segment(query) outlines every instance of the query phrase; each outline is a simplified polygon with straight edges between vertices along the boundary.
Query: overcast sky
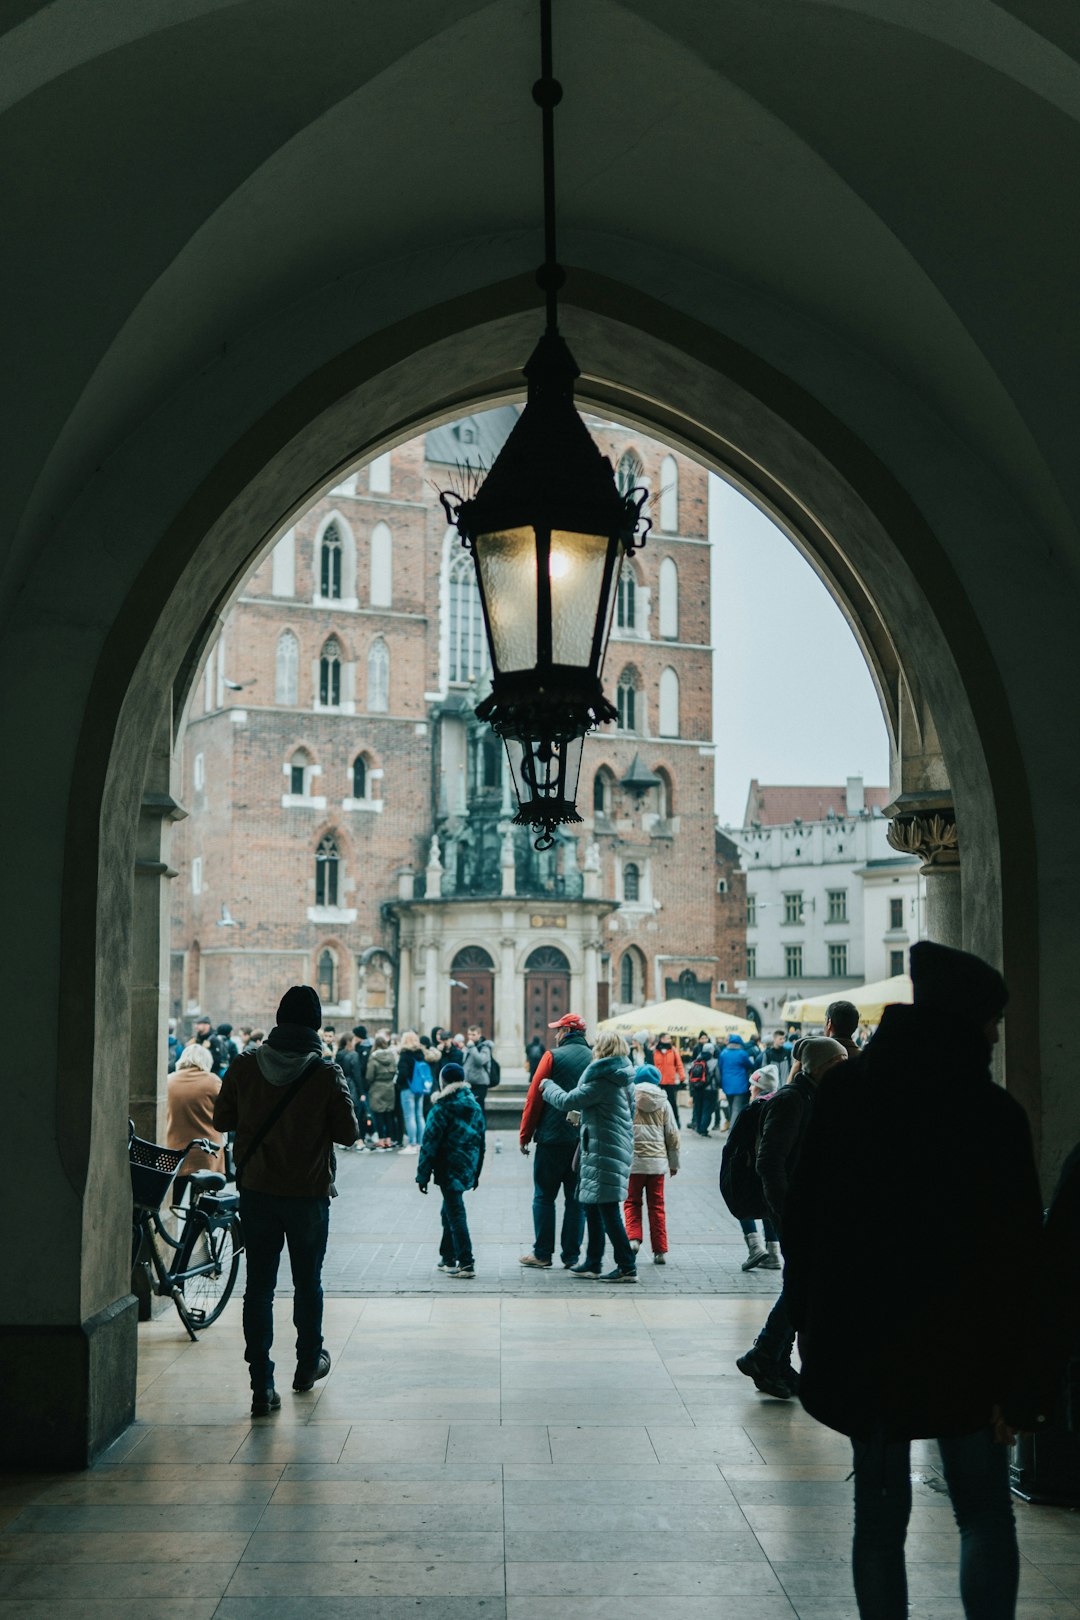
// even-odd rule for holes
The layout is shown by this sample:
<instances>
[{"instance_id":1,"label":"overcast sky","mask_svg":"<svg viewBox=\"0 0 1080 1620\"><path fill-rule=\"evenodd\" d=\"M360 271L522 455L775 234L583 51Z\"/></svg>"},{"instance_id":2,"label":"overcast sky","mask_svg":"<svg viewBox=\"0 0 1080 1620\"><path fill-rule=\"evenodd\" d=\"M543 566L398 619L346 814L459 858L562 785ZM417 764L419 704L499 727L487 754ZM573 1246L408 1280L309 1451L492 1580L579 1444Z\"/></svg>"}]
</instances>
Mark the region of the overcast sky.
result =
<instances>
[{"instance_id":1,"label":"overcast sky","mask_svg":"<svg viewBox=\"0 0 1080 1620\"><path fill-rule=\"evenodd\" d=\"M714 685L714 727L717 744L716 808L721 824L741 825L750 779L776 784L842 784L849 775L862 774L868 785L888 785L888 738L873 682L850 628L823 585L784 534L748 500L715 475L710 475L710 520L715 658Z\"/></svg>"}]
</instances>

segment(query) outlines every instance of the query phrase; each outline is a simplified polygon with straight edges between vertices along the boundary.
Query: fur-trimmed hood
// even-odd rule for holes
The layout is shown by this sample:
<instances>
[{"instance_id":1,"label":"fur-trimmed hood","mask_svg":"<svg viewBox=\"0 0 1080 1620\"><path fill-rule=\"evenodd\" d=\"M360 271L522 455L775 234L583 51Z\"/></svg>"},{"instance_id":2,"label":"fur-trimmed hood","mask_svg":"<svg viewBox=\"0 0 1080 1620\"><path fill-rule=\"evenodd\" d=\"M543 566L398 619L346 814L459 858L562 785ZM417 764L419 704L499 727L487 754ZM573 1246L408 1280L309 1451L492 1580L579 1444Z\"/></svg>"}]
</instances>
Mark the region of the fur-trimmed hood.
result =
<instances>
[{"instance_id":1,"label":"fur-trimmed hood","mask_svg":"<svg viewBox=\"0 0 1080 1620\"><path fill-rule=\"evenodd\" d=\"M434 1095L433 1101L448 1098L456 1092L467 1089L472 1089L467 1079L461 1081L453 1082L440 1088Z\"/></svg>"}]
</instances>

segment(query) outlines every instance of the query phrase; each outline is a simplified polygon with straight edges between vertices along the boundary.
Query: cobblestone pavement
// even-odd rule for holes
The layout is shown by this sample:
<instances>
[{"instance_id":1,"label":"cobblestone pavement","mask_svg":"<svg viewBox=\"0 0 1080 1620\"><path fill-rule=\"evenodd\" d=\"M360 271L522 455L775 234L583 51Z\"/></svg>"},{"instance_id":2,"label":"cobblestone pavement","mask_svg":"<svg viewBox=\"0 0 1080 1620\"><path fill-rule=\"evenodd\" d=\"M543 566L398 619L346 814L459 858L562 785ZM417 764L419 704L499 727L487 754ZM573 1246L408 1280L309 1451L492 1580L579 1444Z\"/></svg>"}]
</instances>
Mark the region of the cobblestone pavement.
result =
<instances>
[{"instance_id":1,"label":"cobblestone pavement","mask_svg":"<svg viewBox=\"0 0 1080 1620\"><path fill-rule=\"evenodd\" d=\"M519 1152L516 1131L491 1131L480 1187L465 1200L477 1263L476 1280L465 1284L448 1280L435 1270L440 1233L439 1198L435 1187L423 1198L415 1185L416 1155L364 1151L339 1154L339 1197L332 1205L330 1244L324 1274L326 1292L343 1295L361 1294L460 1293L540 1297L581 1293L596 1285L569 1276L556 1260L550 1272L521 1268L518 1257L532 1246L532 1161ZM723 1137L695 1138L682 1131L683 1168L666 1189L670 1253L665 1268L653 1266L647 1240L639 1258L639 1286L664 1295L745 1295L771 1301L779 1286L776 1272L741 1272L747 1249L737 1223L728 1213L719 1194L718 1177Z\"/></svg>"}]
</instances>

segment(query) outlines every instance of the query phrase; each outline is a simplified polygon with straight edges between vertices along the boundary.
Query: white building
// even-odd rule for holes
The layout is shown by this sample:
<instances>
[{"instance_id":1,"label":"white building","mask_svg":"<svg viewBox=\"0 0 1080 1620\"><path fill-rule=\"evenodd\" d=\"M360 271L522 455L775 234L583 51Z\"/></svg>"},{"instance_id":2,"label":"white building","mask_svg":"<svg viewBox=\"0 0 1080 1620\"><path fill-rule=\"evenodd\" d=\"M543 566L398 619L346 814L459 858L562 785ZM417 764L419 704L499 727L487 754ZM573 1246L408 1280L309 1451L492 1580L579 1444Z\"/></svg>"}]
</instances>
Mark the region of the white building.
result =
<instances>
[{"instance_id":1,"label":"white building","mask_svg":"<svg viewBox=\"0 0 1080 1620\"><path fill-rule=\"evenodd\" d=\"M865 788L861 777L850 777L845 787L751 786L742 830L726 829L740 851L747 878L746 992L749 1016L757 1016L766 1030L778 1023L786 1000L846 991L907 970L907 947L925 935L925 884L918 859L896 854L886 841L888 788Z\"/></svg>"}]
</instances>

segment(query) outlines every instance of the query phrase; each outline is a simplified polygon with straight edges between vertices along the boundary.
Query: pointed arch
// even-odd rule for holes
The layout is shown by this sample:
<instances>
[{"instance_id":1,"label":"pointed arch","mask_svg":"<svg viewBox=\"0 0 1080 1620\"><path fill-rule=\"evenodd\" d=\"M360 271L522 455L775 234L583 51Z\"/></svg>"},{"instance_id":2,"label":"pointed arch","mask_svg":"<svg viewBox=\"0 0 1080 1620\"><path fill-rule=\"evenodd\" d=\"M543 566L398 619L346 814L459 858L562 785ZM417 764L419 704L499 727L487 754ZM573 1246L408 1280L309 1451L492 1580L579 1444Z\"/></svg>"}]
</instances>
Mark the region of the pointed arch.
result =
<instances>
[{"instance_id":1,"label":"pointed arch","mask_svg":"<svg viewBox=\"0 0 1080 1620\"><path fill-rule=\"evenodd\" d=\"M295 706L299 700L298 678L299 674L299 641L292 629L284 629L278 639L275 658L275 702L282 705Z\"/></svg>"},{"instance_id":2,"label":"pointed arch","mask_svg":"<svg viewBox=\"0 0 1080 1620\"><path fill-rule=\"evenodd\" d=\"M325 708L336 708L340 706L341 700L342 649L337 637L332 635L324 643L319 658L319 706Z\"/></svg>"},{"instance_id":3,"label":"pointed arch","mask_svg":"<svg viewBox=\"0 0 1080 1620\"><path fill-rule=\"evenodd\" d=\"M470 554L459 548L456 555L451 555L448 572L448 678L450 682L470 683L482 676L487 666L487 649L480 598L474 563Z\"/></svg>"},{"instance_id":4,"label":"pointed arch","mask_svg":"<svg viewBox=\"0 0 1080 1620\"><path fill-rule=\"evenodd\" d=\"M620 730L633 733L639 729L642 723L640 696L640 678L634 665L627 665L619 676L616 691L617 725Z\"/></svg>"},{"instance_id":5,"label":"pointed arch","mask_svg":"<svg viewBox=\"0 0 1080 1620\"><path fill-rule=\"evenodd\" d=\"M391 530L386 522L377 522L372 530L370 544L370 602L372 607L391 607L393 599L393 543Z\"/></svg>"},{"instance_id":6,"label":"pointed arch","mask_svg":"<svg viewBox=\"0 0 1080 1620\"><path fill-rule=\"evenodd\" d=\"M372 642L368 652L367 669L367 709L372 712L381 712L389 710L390 655L387 644L381 636Z\"/></svg>"},{"instance_id":7,"label":"pointed arch","mask_svg":"<svg viewBox=\"0 0 1080 1620\"><path fill-rule=\"evenodd\" d=\"M668 639L678 639L679 631L679 593L678 570L676 563L671 557L664 557L661 561L659 569L659 601L658 628L660 637Z\"/></svg>"},{"instance_id":8,"label":"pointed arch","mask_svg":"<svg viewBox=\"0 0 1080 1620\"><path fill-rule=\"evenodd\" d=\"M606 764L602 764L596 771L593 781L593 815L611 817L614 809L614 800L615 778L611 768Z\"/></svg>"},{"instance_id":9,"label":"pointed arch","mask_svg":"<svg viewBox=\"0 0 1080 1620\"><path fill-rule=\"evenodd\" d=\"M333 603L345 610L353 610L357 607L356 588L357 571L355 538L351 527L340 511L332 510L319 524L314 540L312 593L315 601Z\"/></svg>"},{"instance_id":10,"label":"pointed arch","mask_svg":"<svg viewBox=\"0 0 1080 1620\"><path fill-rule=\"evenodd\" d=\"M679 474L677 461L673 455L666 455L662 461L660 471L659 514L659 528L668 533L678 533L679 523Z\"/></svg>"},{"instance_id":11,"label":"pointed arch","mask_svg":"<svg viewBox=\"0 0 1080 1620\"><path fill-rule=\"evenodd\" d=\"M680 736L680 693L678 676L674 668L669 666L661 672L659 684L659 732L661 736L676 737Z\"/></svg>"},{"instance_id":12,"label":"pointed arch","mask_svg":"<svg viewBox=\"0 0 1080 1620\"><path fill-rule=\"evenodd\" d=\"M336 832L326 832L320 839L315 849L315 904L321 907L337 907L339 903L341 856L340 845Z\"/></svg>"},{"instance_id":13,"label":"pointed arch","mask_svg":"<svg viewBox=\"0 0 1080 1620\"><path fill-rule=\"evenodd\" d=\"M645 999L645 958L638 947L630 944L623 953L619 963L619 1000L625 1006L641 1005Z\"/></svg>"}]
</instances>

